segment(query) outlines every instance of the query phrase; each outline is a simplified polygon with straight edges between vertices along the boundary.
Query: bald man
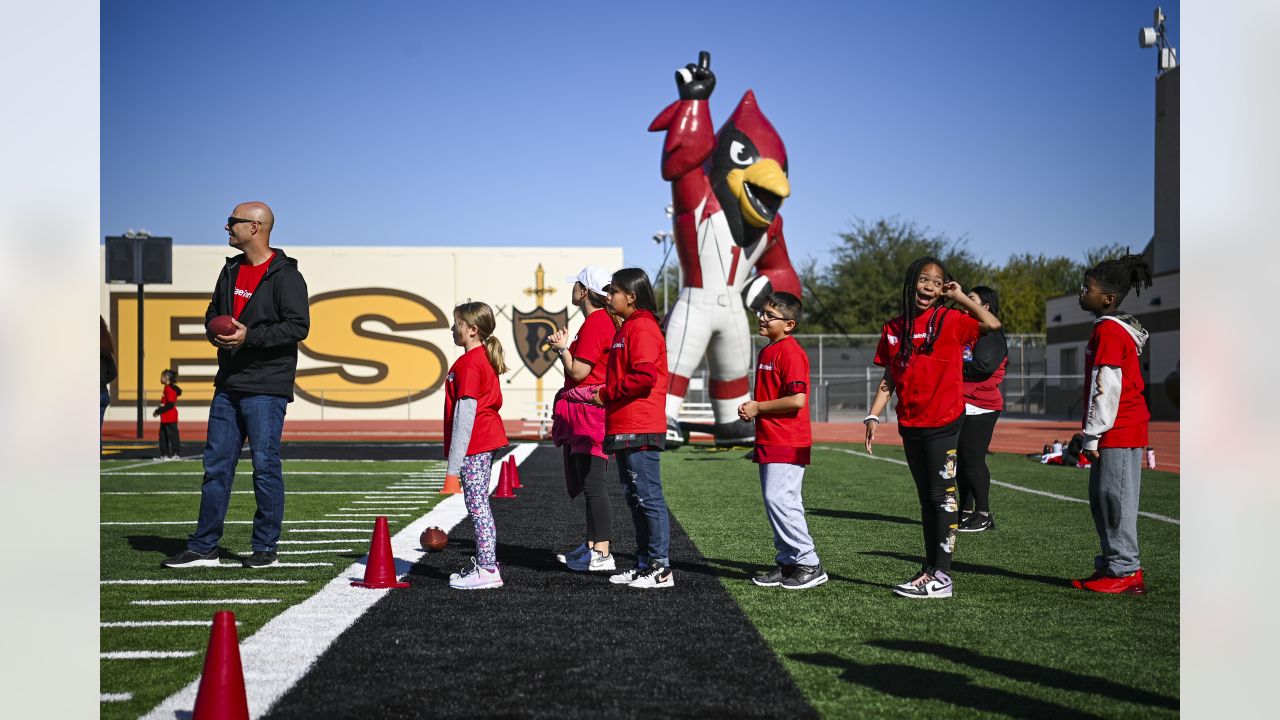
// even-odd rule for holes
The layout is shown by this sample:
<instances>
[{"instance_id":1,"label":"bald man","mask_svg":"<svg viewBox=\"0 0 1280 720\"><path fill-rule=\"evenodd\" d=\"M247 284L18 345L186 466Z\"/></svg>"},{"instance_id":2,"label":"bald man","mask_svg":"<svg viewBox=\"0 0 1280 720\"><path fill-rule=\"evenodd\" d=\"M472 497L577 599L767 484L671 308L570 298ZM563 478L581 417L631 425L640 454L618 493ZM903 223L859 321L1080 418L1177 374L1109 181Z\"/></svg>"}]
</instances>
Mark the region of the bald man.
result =
<instances>
[{"instance_id":1,"label":"bald man","mask_svg":"<svg viewBox=\"0 0 1280 720\"><path fill-rule=\"evenodd\" d=\"M284 489L279 451L287 403L292 401L297 362L297 346L309 333L308 289L295 260L269 244L275 220L271 209L263 202L239 203L225 224L230 246L241 253L228 259L219 276L205 318L207 339L218 348L218 369L209 415L201 501L196 531L188 537L187 550L161 562L163 567L176 568L218 565L223 527L241 448L247 437L252 453L253 481L257 510L253 518L252 555L241 561L246 568L274 566L284 509ZM226 314L234 319L235 333L217 336L207 328L211 319Z\"/></svg>"}]
</instances>

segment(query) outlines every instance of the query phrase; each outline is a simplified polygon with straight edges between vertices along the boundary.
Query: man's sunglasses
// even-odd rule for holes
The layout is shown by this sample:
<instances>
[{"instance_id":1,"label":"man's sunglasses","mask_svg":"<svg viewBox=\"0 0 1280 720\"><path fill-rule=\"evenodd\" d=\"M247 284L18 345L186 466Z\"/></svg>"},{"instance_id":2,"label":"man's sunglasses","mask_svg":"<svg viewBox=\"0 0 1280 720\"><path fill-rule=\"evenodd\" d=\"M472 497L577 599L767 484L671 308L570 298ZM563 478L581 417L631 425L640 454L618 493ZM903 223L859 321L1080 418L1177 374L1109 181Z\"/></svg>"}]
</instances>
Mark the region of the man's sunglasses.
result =
<instances>
[{"instance_id":1,"label":"man's sunglasses","mask_svg":"<svg viewBox=\"0 0 1280 720\"><path fill-rule=\"evenodd\" d=\"M227 227L234 227L236 224L250 222L260 222L260 221L229 216L226 223Z\"/></svg>"}]
</instances>

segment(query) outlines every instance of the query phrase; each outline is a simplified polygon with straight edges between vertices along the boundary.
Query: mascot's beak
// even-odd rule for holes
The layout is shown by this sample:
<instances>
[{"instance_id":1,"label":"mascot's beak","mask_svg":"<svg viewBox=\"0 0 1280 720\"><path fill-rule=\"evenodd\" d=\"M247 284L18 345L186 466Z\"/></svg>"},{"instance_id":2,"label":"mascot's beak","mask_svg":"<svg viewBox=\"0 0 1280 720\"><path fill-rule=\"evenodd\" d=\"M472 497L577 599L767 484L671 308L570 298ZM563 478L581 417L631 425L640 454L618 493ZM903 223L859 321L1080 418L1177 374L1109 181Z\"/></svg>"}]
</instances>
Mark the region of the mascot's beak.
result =
<instances>
[{"instance_id":1,"label":"mascot's beak","mask_svg":"<svg viewBox=\"0 0 1280 720\"><path fill-rule=\"evenodd\" d=\"M790 195L789 180L779 164L771 158L763 158L743 170L735 169L730 172L726 179L734 193L739 197L742 215L749 224L758 227L768 227L772 222L785 198Z\"/></svg>"}]
</instances>

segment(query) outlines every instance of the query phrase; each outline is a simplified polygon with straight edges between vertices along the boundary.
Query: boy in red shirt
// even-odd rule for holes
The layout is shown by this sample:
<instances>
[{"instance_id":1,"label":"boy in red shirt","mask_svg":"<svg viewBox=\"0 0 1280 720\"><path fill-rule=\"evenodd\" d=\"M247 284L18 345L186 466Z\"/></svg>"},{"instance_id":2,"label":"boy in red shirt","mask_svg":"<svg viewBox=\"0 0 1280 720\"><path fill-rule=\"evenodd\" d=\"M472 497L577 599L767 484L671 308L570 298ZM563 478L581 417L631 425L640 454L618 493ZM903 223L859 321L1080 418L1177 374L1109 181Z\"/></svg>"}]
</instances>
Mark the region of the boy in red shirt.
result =
<instances>
[{"instance_id":1,"label":"boy in red shirt","mask_svg":"<svg viewBox=\"0 0 1280 720\"><path fill-rule=\"evenodd\" d=\"M176 384L176 372L171 369L164 369L161 375L162 391L161 404L152 414L160 418L159 445L160 456L157 460L175 460L180 459L180 438L178 430L178 414L176 408L176 402L182 391Z\"/></svg>"},{"instance_id":2,"label":"boy in red shirt","mask_svg":"<svg viewBox=\"0 0 1280 720\"><path fill-rule=\"evenodd\" d=\"M1094 592L1134 594L1145 594L1143 573L1139 561L1137 529L1141 472L1148 440L1149 413L1143 396L1144 386L1138 358L1149 336L1134 316L1116 311L1130 289L1151 286L1151 271L1138 255L1127 255L1119 259L1104 261L1086 272L1079 296L1079 306L1097 316L1085 355L1086 397L1083 425L1084 445L1081 455L1091 460L1089 490L1090 506L1102 551L1095 559L1095 574L1072 582L1075 587Z\"/></svg>"},{"instance_id":3,"label":"boy in red shirt","mask_svg":"<svg viewBox=\"0 0 1280 720\"><path fill-rule=\"evenodd\" d=\"M801 299L790 293L778 292L770 296L759 312L759 333L771 342L759 352L756 368L754 399L739 405L738 414L741 421L756 421L754 460L759 466L762 491L767 517L773 531L777 567L751 579L758 586L799 590L815 587L826 582L828 577L821 565L805 520L801 491L805 466L810 463L811 431L806 405L810 377L808 356L791 335L802 315Z\"/></svg>"}]
</instances>

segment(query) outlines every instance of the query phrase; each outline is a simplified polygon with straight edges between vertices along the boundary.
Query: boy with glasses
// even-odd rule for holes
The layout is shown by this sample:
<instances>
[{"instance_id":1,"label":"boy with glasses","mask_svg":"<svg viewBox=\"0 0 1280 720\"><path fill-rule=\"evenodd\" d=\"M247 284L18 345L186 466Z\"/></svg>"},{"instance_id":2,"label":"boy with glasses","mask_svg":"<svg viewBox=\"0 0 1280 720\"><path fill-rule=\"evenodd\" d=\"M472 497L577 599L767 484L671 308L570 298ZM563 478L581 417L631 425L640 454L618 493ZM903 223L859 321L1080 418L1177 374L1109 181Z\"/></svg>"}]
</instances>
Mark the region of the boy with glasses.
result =
<instances>
[{"instance_id":1,"label":"boy with glasses","mask_svg":"<svg viewBox=\"0 0 1280 720\"><path fill-rule=\"evenodd\" d=\"M756 446L752 457L759 465L762 491L767 518L773 531L777 567L769 572L753 577L752 582L758 586L800 590L815 587L829 580L820 563L805 519L801 491L805 466L810 463L811 431L806 403L810 376L808 356L791 334L801 316L801 300L791 293L774 292L758 313L760 334L771 341L760 352L757 360L754 399L739 405L738 414L742 421L755 421Z\"/></svg>"}]
</instances>

